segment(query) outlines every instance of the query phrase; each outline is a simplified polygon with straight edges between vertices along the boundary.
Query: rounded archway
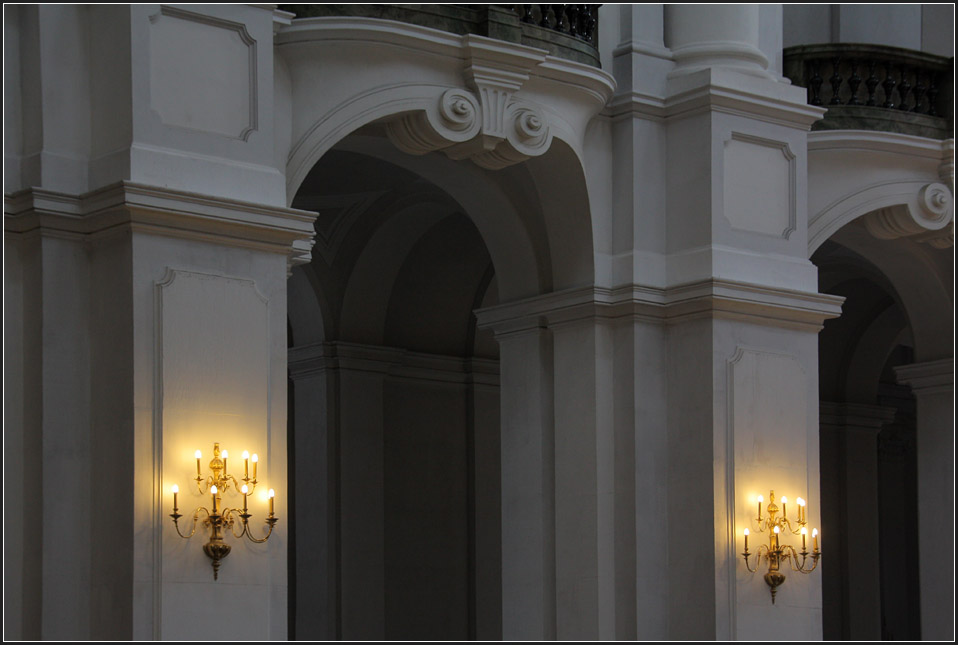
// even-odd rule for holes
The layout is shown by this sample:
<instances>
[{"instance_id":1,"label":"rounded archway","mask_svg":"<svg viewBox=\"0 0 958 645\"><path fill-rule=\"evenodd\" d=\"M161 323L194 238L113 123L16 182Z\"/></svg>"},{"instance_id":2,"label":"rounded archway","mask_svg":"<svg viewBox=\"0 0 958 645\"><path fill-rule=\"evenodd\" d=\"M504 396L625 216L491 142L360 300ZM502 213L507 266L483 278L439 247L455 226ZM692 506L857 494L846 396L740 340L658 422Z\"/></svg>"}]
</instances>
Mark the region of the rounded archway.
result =
<instances>
[{"instance_id":1,"label":"rounded archway","mask_svg":"<svg viewBox=\"0 0 958 645\"><path fill-rule=\"evenodd\" d=\"M898 371L918 361L939 358L951 353L951 304L946 286L948 251L904 238L879 240L868 228L863 217L841 226L811 256L819 271L819 291L845 297L841 318L826 322L819 340L819 362L823 535L831 535L832 555L823 570L823 623L825 639L917 639L921 637L920 535L928 529L919 522L920 445L933 439L919 423L919 411L911 386L900 382Z\"/></svg>"},{"instance_id":2,"label":"rounded archway","mask_svg":"<svg viewBox=\"0 0 958 645\"><path fill-rule=\"evenodd\" d=\"M593 268L588 202L577 157L561 140L539 158L498 170L483 169L468 160L454 161L437 152L416 157L399 151L387 138L385 128L376 123L363 126L327 151L301 183L292 206L319 212L311 264L292 269L289 292L292 454L295 503L291 632L295 638L381 638L411 640L498 639L502 631L499 346L490 330L477 328L474 311L592 282Z\"/></svg>"}]
</instances>

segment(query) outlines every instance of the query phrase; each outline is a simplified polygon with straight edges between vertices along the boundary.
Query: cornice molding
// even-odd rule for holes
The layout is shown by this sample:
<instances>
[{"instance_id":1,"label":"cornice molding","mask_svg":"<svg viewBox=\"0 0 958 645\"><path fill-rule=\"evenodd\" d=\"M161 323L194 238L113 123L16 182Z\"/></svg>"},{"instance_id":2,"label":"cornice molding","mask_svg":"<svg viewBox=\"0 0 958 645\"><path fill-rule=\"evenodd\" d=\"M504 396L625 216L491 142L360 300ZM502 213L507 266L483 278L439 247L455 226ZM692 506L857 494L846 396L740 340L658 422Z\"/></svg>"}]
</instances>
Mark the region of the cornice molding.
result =
<instances>
[{"instance_id":1,"label":"cornice molding","mask_svg":"<svg viewBox=\"0 0 958 645\"><path fill-rule=\"evenodd\" d=\"M596 320L632 319L664 324L673 324L696 318L716 318L737 320L757 324L816 332L822 328L823 320L839 316L844 298L830 295L797 291L723 280L710 280L664 289L634 285L612 289L597 287L586 287L543 295L517 302L499 305L475 311L479 327L492 329L498 334L514 333L545 327Z\"/></svg>"},{"instance_id":2,"label":"cornice molding","mask_svg":"<svg viewBox=\"0 0 958 645\"><path fill-rule=\"evenodd\" d=\"M798 95L793 87L767 79L761 79L739 72L720 69L705 69L670 80L671 95L661 96L634 91L617 95L604 112L614 119L629 115L656 121L684 118L710 111L725 113L806 130L824 115L825 109L806 104L804 94Z\"/></svg>"},{"instance_id":3,"label":"cornice molding","mask_svg":"<svg viewBox=\"0 0 958 645\"><path fill-rule=\"evenodd\" d=\"M74 195L37 188L30 188L4 197L5 232L13 234L73 236L90 239L124 229L254 249L287 255L290 264L309 263L315 234L313 224L317 213L214 197L129 182L121 182L86 194Z\"/></svg>"},{"instance_id":4,"label":"cornice molding","mask_svg":"<svg viewBox=\"0 0 958 645\"><path fill-rule=\"evenodd\" d=\"M926 394L951 394L954 390L954 358L947 358L938 360L906 365L894 368L899 383L909 385L914 393L919 396Z\"/></svg>"},{"instance_id":5,"label":"cornice molding","mask_svg":"<svg viewBox=\"0 0 958 645\"><path fill-rule=\"evenodd\" d=\"M842 403L822 401L819 404L819 413L820 423L823 428L835 430L845 430L854 429L871 431L876 435L884 425L895 420L896 409L892 407L851 403Z\"/></svg>"},{"instance_id":6,"label":"cornice molding","mask_svg":"<svg viewBox=\"0 0 958 645\"><path fill-rule=\"evenodd\" d=\"M288 366L293 379L309 378L331 370L359 371L397 378L459 384L476 384L499 386L499 360L474 357L469 358L423 353L394 347L335 341L290 348L288 352Z\"/></svg>"},{"instance_id":7,"label":"cornice molding","mask_svg":"<svg viewBox=\"0 0 958 645\"><path fill-rule=\"evenodd\" d=\"M861 150L873 152L886 152L937 160L953 159L954 151L954 140L950 139L942 141L898 133L858 130L823 130L808 133L807 146L809 152L824 150Z\"/></svg>"}]
</instances>

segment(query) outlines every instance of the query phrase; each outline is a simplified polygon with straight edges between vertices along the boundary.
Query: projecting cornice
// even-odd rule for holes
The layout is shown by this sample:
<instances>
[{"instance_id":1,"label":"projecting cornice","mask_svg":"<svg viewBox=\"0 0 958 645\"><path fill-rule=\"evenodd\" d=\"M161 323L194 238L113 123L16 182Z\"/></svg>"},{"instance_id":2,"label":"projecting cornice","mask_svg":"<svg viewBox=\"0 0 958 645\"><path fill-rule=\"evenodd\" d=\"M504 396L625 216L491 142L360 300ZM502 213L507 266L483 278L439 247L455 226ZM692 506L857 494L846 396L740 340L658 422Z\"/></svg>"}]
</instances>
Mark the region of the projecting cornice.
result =
<instances>
[{"instance_id":1,"label":"projecting cornice","mask_svg":"<svg viewBox=\"0 0 958 645\"><path fill-rule=\"evenodd\" d=\"M699 282L663 289L634 285L612 289L596 287L587 287L554 293L475 311L479 327L493 329L498 335L538 328L602 319L610 320L624 318L671 324L698 318L734 319L757 324L816 332L821 329L824 320L839 317L844 298L826 294L810 293L723 280L706 280Z\"/></svg>"},{"instance_id":2,"label":"projecting cornice","mask_svg":"<svg viewBox=\"0 0 958 645\"><path fill-rule=\"evenodd\" d=\"M190 239L287 255L290 265L309 262L315 234L313 224L316 214L311 212L206 196L127 182L122 182L89 193L73 195L33 187L4 197L5 229L7 233L23 235L38 234L72 238L83 237L91 239L127 230Z\"/></svg>"}]
</instances>

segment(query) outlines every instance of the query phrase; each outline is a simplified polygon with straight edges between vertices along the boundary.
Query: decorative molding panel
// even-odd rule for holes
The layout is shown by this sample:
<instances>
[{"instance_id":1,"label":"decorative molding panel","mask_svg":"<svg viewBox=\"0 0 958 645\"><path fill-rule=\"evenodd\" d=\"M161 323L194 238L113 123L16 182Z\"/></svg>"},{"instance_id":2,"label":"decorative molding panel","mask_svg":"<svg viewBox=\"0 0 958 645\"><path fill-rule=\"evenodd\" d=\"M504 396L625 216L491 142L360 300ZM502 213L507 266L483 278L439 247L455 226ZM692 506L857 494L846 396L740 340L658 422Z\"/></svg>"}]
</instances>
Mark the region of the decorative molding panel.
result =
<instances>
[{"instance_id":1,"label":"decorative molding panel","mask_svg":"<svg viewBox=\"0 0 958 645\"><path fill-rule=\"evenodd\" d=\"M724 179L724 214L733 229L788 239L796 229L795 195L795 156L785 142L775 141L740 133L732 133L731 138L725 142L723 167Z\"/></svg>"},{"instance_id":2,"label":"decorative molding panel","mask_svg":"<svg viewBox=\"0 0 958 645\"><path fill-rule=\"evenodd\" d=\"M246 25L163 5L159 12L150 17L150 106L165 125L224 136L245 141L258 126L257 89L257 44L247 31Z\"/></svg>"}]
</instances>

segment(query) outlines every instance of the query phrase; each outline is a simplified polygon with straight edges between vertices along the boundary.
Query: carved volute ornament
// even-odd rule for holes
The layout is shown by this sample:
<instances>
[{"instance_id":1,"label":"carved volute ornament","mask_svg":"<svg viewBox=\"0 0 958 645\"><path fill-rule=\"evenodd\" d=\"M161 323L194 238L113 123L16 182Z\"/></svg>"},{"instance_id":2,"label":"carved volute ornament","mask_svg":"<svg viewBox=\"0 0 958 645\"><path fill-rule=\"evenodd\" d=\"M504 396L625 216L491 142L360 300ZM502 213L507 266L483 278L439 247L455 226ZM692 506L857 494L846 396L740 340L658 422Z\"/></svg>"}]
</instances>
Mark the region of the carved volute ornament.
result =
<instances>
[{"instance_id":1,"label":"carved volute ornament","mask_svg":"<svg viewBox=\"0 0 958 645\"><path fill-rule=\"evenodd\" d=\"M386 128L390 140L403 152L420 155L439 150L455 160L469 158L484 168L500 169L542 154L550 147L552 136L544 115L535 105L514 96L527 79L532 68L545 60L546 52L534 48L513 46L509 48L477 39L468 39L466 49L470 56L463 79L471 89L451 88L443 92L435 103L419 111L405 114L387 123Z\"/></svg>"},{"instance_id":2,"label":"carved volute ornament","mask_svg":"<svg viewBox=\"0 0 958 645\"><path fill-rule=\"evenodd\" d=\"M871 212L864 217L864 225L871 234L880 239L893 239L903 237L909 237L919 242L927 243L937 248L948 248L954 245L953 220L954 212L952 191L945 184L934 182L925 185L919 189L913 204L903 204L884 208Z\"/></svg>"}]
</instances>

